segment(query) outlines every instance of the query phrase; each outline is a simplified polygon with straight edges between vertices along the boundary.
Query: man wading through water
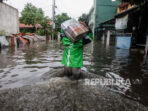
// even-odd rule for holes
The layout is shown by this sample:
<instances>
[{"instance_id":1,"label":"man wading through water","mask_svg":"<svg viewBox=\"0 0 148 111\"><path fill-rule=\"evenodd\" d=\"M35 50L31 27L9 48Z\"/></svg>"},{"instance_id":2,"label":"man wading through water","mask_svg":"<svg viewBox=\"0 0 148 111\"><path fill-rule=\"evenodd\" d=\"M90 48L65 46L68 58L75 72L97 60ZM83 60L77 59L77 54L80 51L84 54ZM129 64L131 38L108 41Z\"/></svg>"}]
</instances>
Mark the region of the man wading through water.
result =
<instances>
[{"instance_id":1,"label":"man wading through water","mask_svg":"<svg viewBox=\"0 0 148 111\"><path fill-rule=\"evenodd\" d=\"M88 43L91 42L91 41L93 37L91 31L88 32L86 37L77 41L73 43L65 34L63 30L61 28L61 36L62 42L64 46L64 51L63 56L62 63L64 66L64 74L72 79L77 79L75 80L79 79L81 74L82 74L81 69L83 66L83 46Z\"/></svg>"}]
</instances>

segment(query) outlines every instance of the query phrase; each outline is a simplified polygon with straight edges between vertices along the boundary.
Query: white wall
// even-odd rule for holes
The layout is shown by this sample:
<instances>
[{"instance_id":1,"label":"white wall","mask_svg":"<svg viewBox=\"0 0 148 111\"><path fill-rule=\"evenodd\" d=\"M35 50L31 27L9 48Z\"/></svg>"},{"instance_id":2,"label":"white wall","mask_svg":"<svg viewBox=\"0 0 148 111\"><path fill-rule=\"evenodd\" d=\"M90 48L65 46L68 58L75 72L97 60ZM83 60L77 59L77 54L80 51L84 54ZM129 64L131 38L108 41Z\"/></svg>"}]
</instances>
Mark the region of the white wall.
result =
<instances>
[{"instance_id":1,"label":"white wall","mask_svg":"<svg viewBox=\"0 0 148 111\"><path fill-rule=\"evenodd\" d=\"M7 35L15 34L19 32L19 23L18 10L4 3L0 3L0 31L4 30L5 31Z\"/></svg>"}]
</instances>

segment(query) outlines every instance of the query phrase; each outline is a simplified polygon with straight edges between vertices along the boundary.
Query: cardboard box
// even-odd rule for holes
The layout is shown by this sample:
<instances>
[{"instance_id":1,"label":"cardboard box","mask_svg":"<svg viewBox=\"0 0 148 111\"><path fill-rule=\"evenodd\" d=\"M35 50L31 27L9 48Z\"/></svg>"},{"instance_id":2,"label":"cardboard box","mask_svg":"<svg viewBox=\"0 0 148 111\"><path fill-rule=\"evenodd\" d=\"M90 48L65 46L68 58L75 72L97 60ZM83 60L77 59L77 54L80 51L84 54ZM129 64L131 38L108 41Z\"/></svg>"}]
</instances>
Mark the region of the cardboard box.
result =
<instances>
[{"instance_id":1,"label":"cardboard box","mask_svg":"<svg viewBox=\"0 0 148 111\"><path fill-rule=\"evenodd\" d=\"M83 37L88 31L87 27L85 27L85 26L81 24L77 21L75 19L71 19L67 21L66 21L63 23L62 23L61 27L64 31L67 37L68 36L72 42L74 42L82 38L83 38Z\"/></svg>"}]
</instances>

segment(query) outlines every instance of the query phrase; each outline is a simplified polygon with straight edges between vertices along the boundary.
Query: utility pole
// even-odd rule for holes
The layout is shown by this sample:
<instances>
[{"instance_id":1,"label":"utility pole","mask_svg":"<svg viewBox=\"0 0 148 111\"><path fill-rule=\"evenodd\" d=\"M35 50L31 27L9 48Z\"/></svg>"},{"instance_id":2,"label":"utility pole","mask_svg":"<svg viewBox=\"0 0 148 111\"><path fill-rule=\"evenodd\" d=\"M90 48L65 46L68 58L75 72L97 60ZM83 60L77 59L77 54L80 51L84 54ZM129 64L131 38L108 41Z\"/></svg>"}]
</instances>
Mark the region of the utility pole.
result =
<instances>
[{"instance_id":1,"label":"utility pole","mask_svg":"<svg viewBox=\"0 0 148 111\"><path fill-rule=\"evenodd\" d=\"M55 0L53 0L52 11L52 23L53 21L52 28L52 41L54 39L54 35L55 23L55 8L56 8L55 4Z\"/></svg>"}]
</instances>

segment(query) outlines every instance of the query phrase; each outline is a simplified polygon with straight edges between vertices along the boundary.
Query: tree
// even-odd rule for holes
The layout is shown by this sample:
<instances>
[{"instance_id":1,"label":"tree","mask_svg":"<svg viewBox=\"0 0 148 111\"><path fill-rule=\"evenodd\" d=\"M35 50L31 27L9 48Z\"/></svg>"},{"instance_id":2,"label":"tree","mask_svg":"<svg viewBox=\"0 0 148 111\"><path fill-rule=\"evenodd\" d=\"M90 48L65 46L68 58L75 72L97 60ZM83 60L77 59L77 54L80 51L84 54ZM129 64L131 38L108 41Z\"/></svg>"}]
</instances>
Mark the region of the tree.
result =
<instances>
[{"instance_id":1,"label":"tree","mask_svg":"<svg viewBox=\"0 0 148 111\"><path fill-rule=\"evenodd\" d=\"M40 8L38 8L34 6L30 3L27 3L25 6L24 10L21 12L22 17L20 19L21 22L28 25L33 25L35 27L36 24L41 23L41 21L42 21L44 17L44 13L42 9Z\"/></svg>"},{"instance_id":2,"label":"tree","mask_svg":"<svg viewBox=\"0 0 148 111\"><path fill-rule=\"evenodd\" d=\"M88 19L87 14L83 13L79 18L78 20L86 23L87 25L88 23Z\"/></svg>"},{"instance_id":3,"label":"tree","mask_svg":"<svg viewBox=\"0 0 148 111\"><path fill-rule=\"evenodd\" d=\"M49 38L49 35L53 34L52 33L52 27L50 23L51 21L52 20L47 17L44 17L42 21L41 22L41 23L43 30L42 29L43 35L46 35L48 41Z\"/></svg>"},{"instance_id":4,"label":"tree","mask_svg":"<svg viewBox=\"0 0 148 111\"><path fill-rule=\"evenodd\" d=\"M61 23L67 20L71 19L72 18L68 16L67 13L63 13L55 16L55 21L56 29L59 30L60 29Z\"/></svg>"}]
</instances>

